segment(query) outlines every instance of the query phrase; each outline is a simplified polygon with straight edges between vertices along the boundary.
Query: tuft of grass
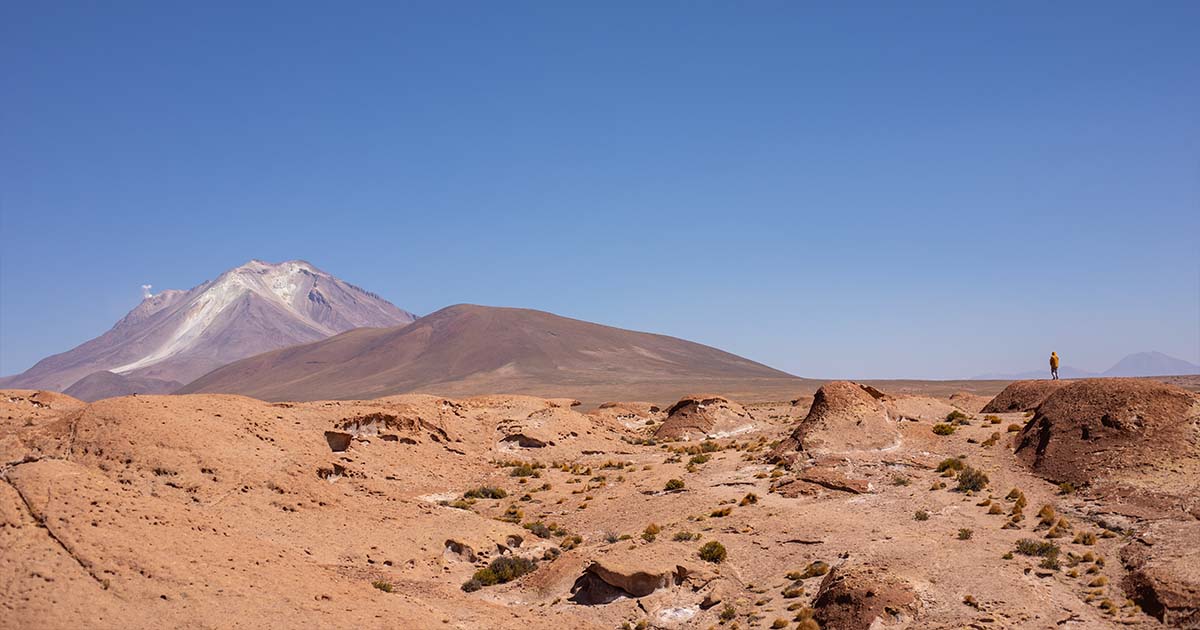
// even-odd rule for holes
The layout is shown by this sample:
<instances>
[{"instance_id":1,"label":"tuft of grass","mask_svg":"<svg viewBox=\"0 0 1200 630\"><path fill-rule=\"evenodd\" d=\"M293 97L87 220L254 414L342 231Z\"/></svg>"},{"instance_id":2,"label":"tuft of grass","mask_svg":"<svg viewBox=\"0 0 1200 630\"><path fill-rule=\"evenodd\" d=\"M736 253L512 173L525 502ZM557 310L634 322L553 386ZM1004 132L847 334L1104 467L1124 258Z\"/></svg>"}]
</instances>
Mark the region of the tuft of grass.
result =
<instances>
[{"instance_id":1,"label":"tuft of grass","mask_svg":"<svg viewBox=\"0 0 1200 630\"><path fill-rule=\"evenodd\" d=\"M1043 557L1058 556L1060 552L1058 545L1052 542L1029 539L1021 539L1016 544L1015 551L1020 554L1028 556L1036 556Z\"/></svg>"},{"instance_id":2,"label":"tuft of grass","mask_svg":"<svg viewBox=\"0 0 1200 630\"><path fill-rule=\"evenodd\" d=\"M520 464L513 467L510 471L510 476L522 478L537 476L537 472L530 464Z\"/></svg>"},{"instance_id":3,"label":"tuft of grass","mask_svg":"<svg viewBox=\"0 0 1200 630\"><path fill-rule=\"evenodd\" d=\"M999 424L1003 421L999 416L993 415L986 415L983 419L991 424Z\"/></svg>"},{"instance_id":4,"label":"tuft of grass","mask_svg":"<svg viewBox=\"0 0 1200 630\"><path fill-rule=\"evenodd\" d=\"M477 570L470 579L462 585L462 589L467 592L471 592L480 588L509 582L535 570L537 566L536 562L527 558L511 556L502 556L492 560L488 567Z\"/></svg>"},{"instance_id":5,"label":"tuft of grass","mask_svg":"<svg viewBox=\"0 0 1200 630\"><path fill-rule=\"evenodd\" d=\"M705 453L701 453L693 456L689 460L689 465L701 465L708 462L711 458L711 455Z\"/></svg>"},{"instance_id":6,"label":"tuft of grass","mask_svg":"<svg viewBox=\"0 0 1200 630\"><path fill-rule=\"evenodd\" d=\"M1073 484L1069 482L1065 482L1059 485L1059 495L1069 495L1075 493L1075 488Z\"/></svg>"},{"instance_id":7,"label":"tuft of grass","mask_svg":"<svg viewBox=\"0 0 1200 630\"><path fill-rule=\"evenodd\" d=\"M960 458L948 458L941 461L936 468L936 472L941 473L948 471L961 471L966 465Z\"/></svg>"},{"instance_id":8,"label":"tuft of grass","mask_svg":"<svg viewBox=\"0 0 1200 630\"><path fill-rule=\"evenodd\" d=\"M969 466L967 466L958 473L958 483L956 490L961 492L982 490L990 482L986 474Z\"/></svg>"},{"instance_id":9,"label":"tuft of grass","mask_svg":"<svg viewBox=\"0 0 1200 630\"><path fill-rule=\"evenodd\" d=\"M713 511L710 515L710 517L717 518L728 516L732 511L732 507L725 507Z\"/></svg>"},{"instance_id":10,"label":"tuft of grass","mask_svg":"<svg viewBox=\"0 0 1200 630\"><path fill-rule=\"evenodd\" d=\"M743 497L739 503L740 506L745 506L758 503L759 497L754 493L749 493Z\"/></svg>"},{"instance_id":11,"label":"tuft of grass","mask_svg":"<svg viewBox=\"0 0 1200 630\"><path fill-rule=\"evenodd\" d=\"M968 528L959 528L957 535L958 540L968 540L972 538L973 534L973 530Z\"/></svg>"},{"instance_id":12,"label":"tuft of grass","mask_svg":"<svg viewBox=\"0 0 1200 630\"><path fill-rule=\"evenodd\" d=\"M1017 432L1022 429L1022 425L1015 423L1010 423L1007 428L1007 432Z\"/></svg>"},{"instance_id":13,"label":"tuft of grass","mask_svg":"<svg viewBox=\"0 0 1200 630\"><path fill-rule=\"evenodd\" d=\"M914 514L914 520L919 521L926 521L929 519L929 515L927 511L923 510L917 510Z\"/></svg>"},{"instance_id":14,"label":"tuft of grass","mask_svg":"<svg viewBox=\"0 0 1200 630\"><path fill-rule=\"evenodd\" d=\"M1078 544L1090 546L1096 544L1097 538L1095 534L1091 532L1079 532L1073 540L1073 544Z\"/></svg>"},{"instance_id":15,"label":"tuft of grass","mask_svg":"<svg viewBox=\"0 0 1200 630\"><path fill-rule=\"evenodd\" d=\"M715 563L721 563L727 558L727 551L723 544L717 541L709 541L700 547L699 552L700 558L705 561Z\"/></svg>"},{"instance_id":16,"label":"tuft of grass","mask_svg":"<svg viewBox=\"0 0 1200 630\"><path fill-rule=\"evenodd\" d=\"M723 622L731 621L736 617L737 613L735 608L731 604L726 604L722 610L719 616L720 620Z\"/></svg>"},{"instance_id":17,"label":"tuft of grass","mask_svg":"<svg viewBox=\"0 0 1200 630\"><path fill-rule=\"evenodd\" d=\"M372 586L377 589L387 593L392 593L394 589L393 584L387 581L383 580L376 580L372 582Z\"/></svg>"},{"instance_id":18,"label":"tuft of grass","mask_svg":"<svg viewBox=\"0 0 1200 630\"><path fill-rule=\"evenodd\" d=\"M907 486L911 484L909 478L903 475L895 475L892 479L892 484L895 486Z\"/></svg>"},{"instance_id":19,"label":"tuft of grass","mask_svg":"<svg viewBox=\"0 0 1200 630\"><path fill-rule=\"evenodd\" d=\"M932 430L936 435L946 436L954 433L956 429L952 424L940 423L933 425Z\"/></svg>"},{"instance_id":20,"label":"tuft of grass","mask_svg":"<svg viewBox=\"0 0 1200 630\"><path fill-rule=\"evenodd\" d=\"M786 587L782 592L782 596L786 599L792 599L804 595L805 591L804 586L799 583L794 583Z\"/></svg>"},{"instance_id":21,"label":"tuft of grass","mask_svg":"<svg viewBox=\"0 0 1200 630\"><path fill-rule=\"evenodd\" d=\"M640 537L647 542L654 542L661 531L661 527L654 523L647 525Z\"/></svg>"},{"instance_id":22,"label":"tuft of grass","mask_svg":"<svg viewBox=\"0 0 1200 630\"><path fill-rule=\"evenodd\" d=\"M679 542L685 542L693 540L697 540L700 538L700 534L696 534L686 531L680 531L673 534L672 540Z\"/></svg>"},{"instance_id":23,"label":"tuft of grass","mask_svg":"<svg viewBox=\"0 0 1200 630\"><path fill-rule=\"evenodd\" d=\"M823 561L818 560L811 563L802 571L789 573L785 576L791 580L797 581L825 575L829 570L829 564Z\"/></svg>"},{"instance_id":24,"label":"tuft of grass","mask_svg":"<svg viewBox=\"0 0 1200 630\"><path fill-rule=\"evenodd\" d=\"M685 486L684 480L674 478L669 480L668 480L665 486L665 491L671 491L682 490Z\"/></svg>"},{"instance_id":25,"label":"tuft of grass","mask_svg":"<svg viewBox=\"0 0 1200 630\"><path fill-rule=\"evenodd\" d=\"M946 415L946 419L947 422L958 424L969 424L970 416L967 414L959 410L955 410Z\"/></svg>"},{"instance_id":26,"label":"tuft of grass","mask_svg":"<svg viewBox=\"0 0 1200 630\"><path fill-rule=\"evenodd\" d=\"M775 630L786 628L789 624L789 620L782 618L775 619L770 627Z\"/></svg>"},{"instance_id":27,"label":"tuft of grass","mask_svg":"<svg viewBox=\"0 0 1200 630\"><path fill-rule=\"evenodd\" d=\"M464 499L502 499L507 497L508 493L502 488L490 486L482 486L477 488L471 489L464 493Z\"/></svg>"},{"instance_id":28,"label":"tuft of grass","mask_svg":"<svg viewBox=\"0 0 1200 630\"><path fill-rule=\"evenodd\" d=\"M560 543L560 548L564 550L570 550L579 546L583 541L582 537L578 535L571 535L565 537Z\"/></svg>"}]
</instances>

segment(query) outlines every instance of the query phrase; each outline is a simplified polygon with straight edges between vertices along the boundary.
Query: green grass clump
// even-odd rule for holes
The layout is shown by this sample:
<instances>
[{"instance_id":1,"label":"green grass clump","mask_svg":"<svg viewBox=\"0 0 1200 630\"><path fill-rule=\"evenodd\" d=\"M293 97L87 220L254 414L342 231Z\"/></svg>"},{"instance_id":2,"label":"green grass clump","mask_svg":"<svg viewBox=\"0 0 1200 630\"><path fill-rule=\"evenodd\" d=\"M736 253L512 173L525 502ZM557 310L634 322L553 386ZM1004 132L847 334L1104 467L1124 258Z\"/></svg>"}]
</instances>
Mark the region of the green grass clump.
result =
<instances>
[{"instance_id":1,"label":"green grass clump","mask_svg":"<svg viewBox=\"0 0 1200 630\"><path fill-rule=\"evenodd\" d=\"M463 495L465 499L502 499L507 497L508 493L502 488L490 486L483 486L466 491Z\"/></svg>"},{"instance_id":2,"label":"green grass clump","mask_svg":"<svg viewBox=\"0 0 1200 630\"><path fill-rule=\"evenodd\" d=\"M791 572L786 575L788 579L796 581L803 580L824 575L829 571L829 565L823 561L818 560L809 564L803 571L795 572Z\"/></svg>"},{"instance_id":3,"label":"green grass clump","mask_svg":"<svg viewBox=\"0 0 1200 630\"><path fill-rule=\"evenodd\" d=\"M947 458L940 462L935 471L940 473L948 471L961 471L966 465L960 458Z\"/></svg>"},{"instance_id":4,"label":"green grass clump","mask_svg":"<svg viewBox=\"0 0 1200 630\"><path fill-rule=\"evenodd\" d=\"M981 471L968 466L958 473L958 483L956 490L961 492L972 491L977 491L983 489L989 482L987 475Z\"/></svg>"},{"instance_id":5,"label":"green grass clump","mask_svg":"<svg viewBox=\"0 0 1200 630\"><path fill-rule=\"evenodd\" d=\"M665 485L665 490L670 491L682 490L685 486L684 480L678 479L669 479Z\"/></svg>"},{"instance_id":6,"label":"green grass clump","mask_svg":"<svg viewBox=\"0 0 1200 630\"><path fill-rule=\"evenodd\" d=\"M953 434L956 430L954 426L946 423L940 423L934 425L932 428L933 433L938 435L945 436Z\"/></svg>"},{"instance_id":7,"label":"green grass clump","mask_svg":"<svg viewBox=\"0 0 1200 630\"><path fill-rule=\"evenodd\" d=\"M1017 553L1028 556L1038 556L1042 557L1057 556L1060 552L1059 546L1053 542L1030 539L1022 539L1017 542L1015 550Z\"/></svg>"},{"instance_id":8,"label":"green grass clump","mask_svg":"<svg viewBox=\"0 0 1200 630\"><path fill-rule=\"evenodd\" d=\"M384 592L391 593L394 589L393 585L389 582L384 580L377 580L372 582L373 587Z\"/></svg>"},{"instance_id":9,"label":"green grass clump","mask_svg":"<svg viewBox=\"0 0 1200 630\"><path fill-rule=\"evenodd\" d=\"M727 550L719 541L709 541L700 547L699 552L700 558L705 561L715 563L721 563L727 558Z\"/></svg>"},{"instance_id":10,"label":"green grass clump","mask_svg":"<svg viewBox=\"0 0 1200 630\"><path fill-rule=\"evenodd\" d=\"M959 410L955 410L946 415L946 419L947 422L958 424L967 424L971 416Z\"/></svg>"},{"instance_id":11,"label":"green grass clump","mask_svg":"<svg viewBox=\"0 0 1200 630\"><path fill-rule=\"evenodd\" d=\"M960 528L958 531L957 538L960 540L968 540L972 538L973 534L973 530L968 528Z\"/></svg>"},{"instance_id":12,"label":"green grass clump","mask_svg":"<svg viewBox=\"0 0 1200 630\"><path fill-rule=\"evenodd\" d=\"M529 477L537 475L537 471L529 464L520 464L513 467L510 471L510 476L515 477Z\"/></svg>"}]
</instances>

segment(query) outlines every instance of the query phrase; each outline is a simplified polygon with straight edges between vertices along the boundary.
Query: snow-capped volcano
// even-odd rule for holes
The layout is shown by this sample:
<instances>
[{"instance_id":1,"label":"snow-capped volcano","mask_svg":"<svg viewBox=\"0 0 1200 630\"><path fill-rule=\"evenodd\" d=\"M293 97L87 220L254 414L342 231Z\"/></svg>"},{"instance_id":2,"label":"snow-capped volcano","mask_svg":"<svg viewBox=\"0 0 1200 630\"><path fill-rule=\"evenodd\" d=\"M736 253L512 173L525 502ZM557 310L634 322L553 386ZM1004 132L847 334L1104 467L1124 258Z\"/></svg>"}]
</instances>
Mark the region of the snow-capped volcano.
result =
<instances>
[{"instance_id":1,"label":"snow-capped volcano","mask_svg":"<svg viewBox=\"0 0 1200 630\"><path fill-rule=\"evenodd\" d=\"M414 316L373 294L338 279L304 261L295 260L276 264L252 260L188 291L172 290L151 294L106 333L67 352L44 359L24 373L0 382L5 387L63 390L84 377L102 371L143 379L186 383L222 365L269 350L319 340L350 329L362 327L390 327L413 322Z\"/></svg>"}]
</instances>

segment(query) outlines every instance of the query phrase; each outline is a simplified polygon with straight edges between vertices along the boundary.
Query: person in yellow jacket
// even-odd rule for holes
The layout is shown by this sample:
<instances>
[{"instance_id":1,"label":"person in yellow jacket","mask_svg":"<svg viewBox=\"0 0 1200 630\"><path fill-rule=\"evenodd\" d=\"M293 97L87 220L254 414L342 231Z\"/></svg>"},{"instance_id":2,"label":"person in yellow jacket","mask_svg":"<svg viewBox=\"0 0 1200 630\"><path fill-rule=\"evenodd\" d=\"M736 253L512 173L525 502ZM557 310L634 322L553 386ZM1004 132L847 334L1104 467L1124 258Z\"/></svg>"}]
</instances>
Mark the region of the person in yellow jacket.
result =
<instances>
[{"instance_id":1,"label":"person in yellow jacket","mask_svg":"<svg viewBox=\"0 0 1200 630\"><path fill-rule=\"evenodd\" d=\"M1056 352L1052 352L1049 360L1052 377L1052 380L1058 380L1059 378L1058 372L1059 364L1059 358Z\"/></svg>"}]
</instances>

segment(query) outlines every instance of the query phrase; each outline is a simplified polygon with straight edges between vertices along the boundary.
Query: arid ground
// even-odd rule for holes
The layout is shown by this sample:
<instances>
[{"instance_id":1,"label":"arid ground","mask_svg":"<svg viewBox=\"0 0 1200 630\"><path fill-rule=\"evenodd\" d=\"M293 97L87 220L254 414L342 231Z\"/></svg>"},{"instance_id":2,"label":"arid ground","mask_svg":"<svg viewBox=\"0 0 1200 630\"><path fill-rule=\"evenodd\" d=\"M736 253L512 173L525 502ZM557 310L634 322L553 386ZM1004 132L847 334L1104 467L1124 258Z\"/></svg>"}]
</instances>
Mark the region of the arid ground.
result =
<instances>
[{"instance_id":1,"label":"arid ground","mask_svg":"<svg viewBox=\"0 0 1200 630\"><path fill-rule=\"evenodd\" d=\"M453 399L414 394L363 401L269 403L234 395L129 396L86 404L61 394L23 390L0 392L0 626L7 628L850 628L1147 628L1200 626L1200 405L1193 380L1104 379L1048 385L976 383L973 393L951 384L837 382L770 401L697 394L670 405L630 402L587 409L571 400L506 395Z\"/></svg>"}]
</instances>

